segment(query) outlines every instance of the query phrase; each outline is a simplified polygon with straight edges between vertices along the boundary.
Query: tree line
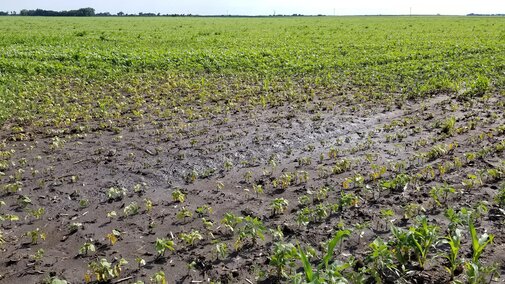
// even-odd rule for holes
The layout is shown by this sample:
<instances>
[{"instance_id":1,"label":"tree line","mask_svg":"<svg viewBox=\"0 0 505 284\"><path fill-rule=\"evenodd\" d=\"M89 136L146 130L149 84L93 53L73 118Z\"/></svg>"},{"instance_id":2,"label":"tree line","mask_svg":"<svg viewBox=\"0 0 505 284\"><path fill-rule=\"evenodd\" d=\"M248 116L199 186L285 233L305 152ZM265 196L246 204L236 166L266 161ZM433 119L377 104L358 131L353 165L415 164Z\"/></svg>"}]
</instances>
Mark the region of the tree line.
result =
<instances>
[{"instance_id":1,"label":"tree line","mask_svg":"<svg viewBox=\"0 0 505 284\"><path fill-rule=\"evenodd\" d=\"M78 17L95 16L95 9L91 8L80 8L82 9L74 10L63 11L43 10L44 9L29 10L25 9L21 10L19 15L24 16L74 16Z\"/></svg>"},{"instance_id":2,"label":"tree line","mask_svg":"<svg viewBox=\"0 0 505 284\"><path fill-rule=\"evenodd\" d=\"M126 16L157 17L184 17L199 16L201 15L185 14L177 14L145 13L141 12L137 14L130 14L122 12L118 12L117 14L113 14L109 12L105 12L95 13L95 9L91 8L82 8L77 10L59 11L48 10L38 9L32 10L24 9L19 12L19 14L15 11L10 12L6 11L0 11L0 16L52 16L80 17L101 16L103 17ZM301 14L295 14L291 15L272 15L276 17L291 16L304 16ZM224 17L233 15L220 15ZM238 16L237 14L232 16Z\"/></svg>"},{"instance_id":3,"label":"tree line","mask_svg":"<svg viewBox=\"0 0 505 284\"><path fill-rule=\"evenodd\" d=\"M130 14L122 12L118 12L117 14L111 14L110 12L106 12L96 13L94 8L82 8L77 10L59 11L38 9L32 10L24 9L19 12L19 14L15 11L0 11L0 16L48 16L52 17L56 16L77 17L103 16L107 17L110 16L147 16L151 17L160 16L194 16L191 14L172 14L150 13L145 13L141 12L137 14Z\"/></svg>"}]
</instances>

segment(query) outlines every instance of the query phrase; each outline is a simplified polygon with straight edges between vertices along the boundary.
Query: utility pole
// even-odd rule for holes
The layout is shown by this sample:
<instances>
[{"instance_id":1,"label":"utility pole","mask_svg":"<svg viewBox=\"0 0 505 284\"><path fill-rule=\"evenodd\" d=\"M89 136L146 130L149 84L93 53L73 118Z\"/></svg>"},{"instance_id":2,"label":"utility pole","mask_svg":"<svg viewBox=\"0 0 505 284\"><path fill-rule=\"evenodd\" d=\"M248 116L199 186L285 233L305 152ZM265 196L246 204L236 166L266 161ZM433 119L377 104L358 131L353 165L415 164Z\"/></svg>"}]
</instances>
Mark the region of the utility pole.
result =
<instances>
[{"instance_id":1,"label":"utility pole","mask_svg":"<svg viewBox=\"0 0 505 284\"><path fill-rule=\"evenodd\" d=\"M409 13L411 17L412 15L412 7L410 7L410 13Z\"/></svg>"},{"instance_id":2,"label":"utility pole","mask_svg":"<svg viewBox=\"0 0 505 284\"><path fill-rule=\"evenodd\" d=\"M333 16L337 15L335 13L335 7L333 10Z\"/></svg>"}]
</instances>

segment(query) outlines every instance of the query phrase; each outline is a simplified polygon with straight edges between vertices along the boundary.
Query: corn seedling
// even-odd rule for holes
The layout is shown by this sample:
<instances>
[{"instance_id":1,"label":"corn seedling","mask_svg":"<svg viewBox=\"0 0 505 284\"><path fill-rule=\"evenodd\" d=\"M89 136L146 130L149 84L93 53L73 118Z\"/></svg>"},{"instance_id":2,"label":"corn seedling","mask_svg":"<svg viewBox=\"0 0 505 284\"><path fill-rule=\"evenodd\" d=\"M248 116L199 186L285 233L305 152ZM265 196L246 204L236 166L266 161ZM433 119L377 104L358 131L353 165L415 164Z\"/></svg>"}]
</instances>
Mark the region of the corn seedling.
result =
<instances>
[{"instance_id":1,"label":"corn seedling","mask_svg":"<svg viewBox=\"0 0 505 284\"><path fill-rule=\"evenodd\" d=\"M411 233L411 240L414 246L413 246L419 265L424 268L429 253L436 241L438 237L438 227L433 225L428 224L427 216L422 216L417 218L417 226L413 227L409 229Z\"/></svg>"},{"instance_id":2,"label":"corn seedling","mask_svg":"<svg viewBox=\"0 0 505 284\"><path fill-rule=\"evenodd\" d=\"M472 244L472 259L473 263L479 263L479 259L482 253L487 246L493 242L494 236L494 235L485 233L479 237L475 228L474 224L472 220L470 220L469 223L469 228Z\"/></svg>"},{"instance_id":3,"label":"corn seedling","mask_svg":"<svg viewBox=\"0 0 505 284\"><path fill-rule=\"evenodd\" d=\"M326 248L326 252L325 254L317 266L316 267L317 269L314 273L314 270L307 254L306 250L302 249L300 245L297 246L298 256L301 261L304 272L305 280L309 283L325 283L327 280L325 276L327 276L328 272L336 273L337 278L343 276L339 273L349 266L340 267L340 269L335 269L340 263L336 261L330 264L330 260L333 260L334 250L337 245L343 241L343 239L349 237L351 231L347 230L341 230L336 232L332 239L327 243Z\"/></svg>"},{"instance_id":4,"label":"corn seedling","mask_svg":"<svg viewBox=\"0 0 505 284\"><path fill-rule=\"evenodd\" d=\"M411 238L412 234L410 230L404 230L392 225L391 227L391 231L393 238L388 244L389 247L391 247L392 254L393 254L400 265L400 270L404 270L405 265L411 261L410 256L413 244L412 245Z\"/></svg>"},{"instance_id":5,"label":"corn seedling","mask_svg":"<svg viewBox=\"0 0 505 284\"><path fill-rule=\"evenodd\" d=\"M493 282L493 278L499 276L498 270L498 266L496 264L484 266L480 262L476 263L472 261L465 262L465 268L467 279L467 284L474 284L489 283Z\"/></svg>"},{"instance_id":6,"label":"corn seedling","mask_svg":"<svg viewBox=\"0 0 505 284\"><path fill-rule=\"evenodd\" d=\"M458 229L454 229L454 233L450 233L444 238L443 242L449 245L449 251L444 254L444 258L446 258L449 264L445 267L450 274L452 280L455 275L455 271L464 263L459 257L459 252L461 248L461 238L462 232Z\"/></svg>"}]
</instances>

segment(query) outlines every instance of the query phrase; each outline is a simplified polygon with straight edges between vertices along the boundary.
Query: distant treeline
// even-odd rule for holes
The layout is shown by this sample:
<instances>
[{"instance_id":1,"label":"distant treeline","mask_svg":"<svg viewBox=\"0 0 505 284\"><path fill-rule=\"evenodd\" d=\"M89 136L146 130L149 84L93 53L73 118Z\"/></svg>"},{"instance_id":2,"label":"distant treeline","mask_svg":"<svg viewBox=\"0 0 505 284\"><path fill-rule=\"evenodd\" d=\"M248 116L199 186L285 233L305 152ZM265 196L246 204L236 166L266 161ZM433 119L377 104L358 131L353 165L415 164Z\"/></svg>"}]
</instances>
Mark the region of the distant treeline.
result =
<instances>
[{"instance_id":1,"label":"distant treeline","mask_svg":"<svg viewBox=\"0 0 505 284\"><path fill-rule=\"evenodd\" d=\"M137 14L130 14L122 12L115 14L108 12L95 13L95 9L91 8L82 8L77 10L59 11L47 10L39 9L31 10L23 9L18 13L15 11L7 12L9 11L0 11L0 16L55 16L78 17L82 17L99 16L103 17L130 16L153 17L184 17L199 16L201 15L185 14L177 14L145 13L141 12ZM304 16L301 14L294 14L290 15L272 15L276 17L293 16ZM241 16L239 15L221 15L222 17L233 16ZM317 16L323 16L322 14Z\"/></svg>"},{"instance_id":2,"label":"distant treeline","mask_svg":"<svg viewBox=\"0 0 505 284\"><path fill-rule=\"evenodd\" d=\"M41 9L31 10L24 9L20 11L19 15L24 16L73 16L78 17L95 16L95 10L92 8L82 8L77 10L59 11L45 10Z\"/></svg>"},{"instance_id":3,"label":"distant treeline","mask_svg":"<svg viewBox=\"0 0 505 284\"><path fill-rule=\"evenodd\" d=\"M467 14L467 16L505 16L505 14L481 14L469 13L471 14Z\"/></svg>"}]
</instances>

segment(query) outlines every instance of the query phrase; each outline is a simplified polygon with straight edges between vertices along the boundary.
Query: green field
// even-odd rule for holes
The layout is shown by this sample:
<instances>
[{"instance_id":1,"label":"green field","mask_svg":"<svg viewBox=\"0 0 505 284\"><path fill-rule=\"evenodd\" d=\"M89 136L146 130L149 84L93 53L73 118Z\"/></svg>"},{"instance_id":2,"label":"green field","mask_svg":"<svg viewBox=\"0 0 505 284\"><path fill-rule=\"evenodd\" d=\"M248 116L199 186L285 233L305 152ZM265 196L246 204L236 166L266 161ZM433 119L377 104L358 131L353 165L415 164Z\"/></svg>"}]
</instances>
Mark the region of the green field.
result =
<instances>
[{"instance_id":1,"label":"green field","mask_svg":"<svg viewBox=\"0 0 505 284\"><path fill-rule=\"evenodd\" d=\"M2 17L0 21L2 32L0 36L0 70L1 118L13 117L23 119L53 118L46 111L59 102L68 100L66 92L91 92L95 102L101 98L111 96L110 92L128 88L142 92L145 87L141 81L163 81L167 78L192 87L207 79L210 90L221 80L246 81L252 84L310 84L315 88L330 86L334 89L358 92L366 96L381 97L391 94L410 97L418 97L433 93L465 90L479 78L489 81L492 90L504 85L505 39L505 22L503 18L437 17L357 17L275 18L34 18ZM76 105L83 112L93 109L95 104ZM77 120L76 114L63 109L57 111Z\"/></svg>"},{"instance_id":2,"label":"green field","mask_svg":"<svg viewBox=\"0 0 505 284\"><path fill-rule=\"evenodd\" d=\"M398 17L125 17L53 18L0 16L0 283L300 283L490 283L505 280L505 39L505 17Z\"/></svg>"}]
</instances>

